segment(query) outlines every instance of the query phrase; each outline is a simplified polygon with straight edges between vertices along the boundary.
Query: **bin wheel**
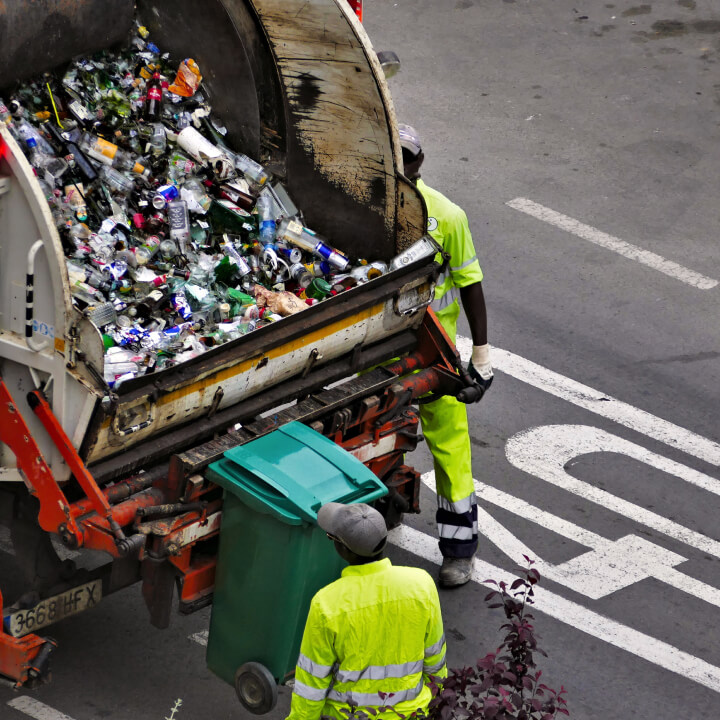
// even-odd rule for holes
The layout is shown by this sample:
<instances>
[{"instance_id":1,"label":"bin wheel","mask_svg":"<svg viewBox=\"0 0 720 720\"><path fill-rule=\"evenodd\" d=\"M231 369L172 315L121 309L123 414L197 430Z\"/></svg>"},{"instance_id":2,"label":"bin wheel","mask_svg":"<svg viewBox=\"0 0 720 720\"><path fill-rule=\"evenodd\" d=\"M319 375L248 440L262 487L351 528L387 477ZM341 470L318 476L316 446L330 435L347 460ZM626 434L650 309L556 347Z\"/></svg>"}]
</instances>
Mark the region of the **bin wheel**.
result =
<instances>
[{"instance_id":1,"label":"bin wheel","mask_svg":"<svg viewBox=\"0 0 720 720\"><path fill-rule=\"evenodd\" d=\"M273 676L265 666L257 662L248 662L238 668L235 675L235 690L242 705L253 714L265 714L274 708L277 702L278 694L277 685Z\"/></svg>"}]
</instances>

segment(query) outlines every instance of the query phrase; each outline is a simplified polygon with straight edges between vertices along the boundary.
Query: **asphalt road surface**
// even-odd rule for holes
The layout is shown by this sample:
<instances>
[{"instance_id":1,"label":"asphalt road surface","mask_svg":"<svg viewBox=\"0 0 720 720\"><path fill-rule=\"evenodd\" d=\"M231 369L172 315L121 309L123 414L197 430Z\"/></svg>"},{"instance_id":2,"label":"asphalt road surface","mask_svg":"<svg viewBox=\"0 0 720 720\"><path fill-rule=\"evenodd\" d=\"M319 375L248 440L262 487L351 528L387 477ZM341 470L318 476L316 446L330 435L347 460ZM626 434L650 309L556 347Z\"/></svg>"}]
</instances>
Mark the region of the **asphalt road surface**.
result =
<instances>
[{"instance_id":1,"label":"asphalt road surface","mask_svg":"<svg viewBox=\"0 0 720 720\"><path fill-rule=\"evenodd\" d=\"M720 539L717 522L720 490L720 359L718 222L720 214L720 8L710 0L662 0L646 4L567 0L365 0L365 26L377 49L395 49L404 67L390 83L399 119L415 126L424 138L426 183L446 193L467 211L483 268L497 378L485 400L470 409L474 472L481 501L481 547L473 584L441 593L451 666L470 663L496 646L502 617L484 605L482 580L519 573L524 553L536 559L543 578L536 605L536 625L549 658L539 660L549 686L568 688L571 716L579 719L713 717L720 712ZM53 683L30 692L0 688L0 717L12 720L34 717L44 720L199 720L244 717L231 689L205 669L203 644L209 613L174 618L170 631L151 628L137 587L104 599L99 607L56 626L53 633L63 649L55 661ZM393 536L392 560L436 571L431 462L424 447L412 459L428 480L421 497L424 511ZM271 720L285 717L290 693L284 688Z\"/></svg>"}]
</instances>

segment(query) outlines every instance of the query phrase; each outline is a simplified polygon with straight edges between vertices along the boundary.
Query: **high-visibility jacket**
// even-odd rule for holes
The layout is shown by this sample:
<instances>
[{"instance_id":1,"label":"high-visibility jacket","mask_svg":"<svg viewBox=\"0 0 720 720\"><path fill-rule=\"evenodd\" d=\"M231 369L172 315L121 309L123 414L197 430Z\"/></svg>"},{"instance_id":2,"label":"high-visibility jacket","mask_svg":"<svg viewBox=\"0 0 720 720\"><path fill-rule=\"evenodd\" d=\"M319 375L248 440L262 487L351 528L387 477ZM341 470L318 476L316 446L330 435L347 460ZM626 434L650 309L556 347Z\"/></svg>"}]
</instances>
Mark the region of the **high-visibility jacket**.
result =
<instances>
[{"instance_id":1,"label":"high-visibility jacket","mask_svg":"<svg viewBox=\"0 0 720 720\"><path fill-rule=\"evenodd\" d=\"M437 520L440 550L445 557L470 557L476 552L478 540L476 497L472 469L471 449L466 406L450 396L444 396L436 401L420 406L420 415L424 437L433 456L438 501ZM417 186L425 201L428 211L428 232L450 256L449 265L437 281L434 300L431 306L443 327L454 343L460 310L459 289L483 280L483 275L476 253L465 212L443 195L418 179Z\"/></svg>"},{"instance_id":2,"label":"high-visibility jacket","mask_svg":"<svg viewBox=\"0 0 720 720\"><path fill-rule=\"evenodd\" d=\"M388 558L366 564L349 566L343 570L341 578L320 590L312 600L303 636L288 720L317 720L322 717L346 719L341 708L389 707L406 716L418 709L426 709L432 696L427 684L430 674L444 679L447 674L445 659L446 648L438 594L432 578L423 569L392 565ZM398 718L391 709L392 718Z\"/></svg>"},{"instance_id":3,"label":"high-visibility jacket","mask_svg":"<svg viewBox=\"0 0 720 720\"><path fill-rule=\"evenodd\" d=\"M428 212L428 232L450 256L449 266L437 280L434 300L431 307L441 321L446 317L457 317L459 313L459 289L483 281L483 273L479 264L466 215L462 209L439 192L427 186L422 179L417 179L417 187L425 201Z\"/></svg>"}]
</instances>

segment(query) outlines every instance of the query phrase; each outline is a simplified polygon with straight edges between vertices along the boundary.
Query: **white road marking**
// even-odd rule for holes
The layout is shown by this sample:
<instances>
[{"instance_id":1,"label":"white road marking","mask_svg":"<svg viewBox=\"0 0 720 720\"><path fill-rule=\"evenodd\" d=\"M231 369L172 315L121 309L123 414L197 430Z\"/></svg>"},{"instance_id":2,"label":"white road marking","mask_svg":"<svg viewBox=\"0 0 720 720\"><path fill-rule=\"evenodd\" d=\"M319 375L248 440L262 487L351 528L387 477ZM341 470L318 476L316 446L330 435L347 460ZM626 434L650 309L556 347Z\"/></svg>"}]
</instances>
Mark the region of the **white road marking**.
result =
<instances>
[{"instance_id":1,"label":"white road marking","mask_svg":"<svg viewBox=\"0 0 720 720\"><path fill-rule=\"evenodd\" d=\"M207 630L199 632L190 635L189 638L195 642L203 646L207 646L208 642L209 632L210 631Z\"/></svg>"},{"instance_id":2,"label":"white road marking","mask_svg":"<svg viewBox=\"0 0 720 720\"><path fill-rule=\"evenodd\" d=\"M535 587L535 608L545 614L647 661L720 693L720 668L664 642L640 632L551 592L542 587ZM407 526L402 526L390 532L390 541L395 545L439 565L442 560L437 544L437 539ZM481 585L488 579L510 583L516 578L503 570L475 557L474 562L473 581Z\"/></svg>"},{"instance_id":3,"label":"white road marking","mask_svg":"<svg viewBox=\"0 0 720 720\"><path fill-rule=\"evenodd\" d=\"M494 368L546 392L668 445L714 465L720 466L720 444L582 384L508 351L493 346L490 357ZM464 361L468 362L472 351L472 341L468 338L459 336L456 345Z\"/></svg>"},{"instance_id":4,"label":"white road marking","mask_svg":"<svg viewBox=\"0 0 720 720\"><path fill-rule=\"evenodd\" d=\"M716 466L720 465L720 444L666 421L500 348L493 348L491 358L495 368L535 387ZM536 609L569 625L666 669L720 692L720 668L664 642L635 630L539 587ZM655 561L643 572L717 606L719 590L668 567L683 558L650 543L638 547L633 537L611 544L607 539L476 481L476 488L481 497L588 547L604 549L603 568L606 574L609 564L618 564L621 549L654 553ZM586 436L585 451L629 452L631 456L715 494L719 485L716 479L646 450L639 446L594 428L588 428L592 437ZM596 495L593 487L586 497L605 506L611 500L612 509L638 520L687 544L717 555L720 543L610 494ZM480 507L479 529L519 564L523 564L522 555L536 555ZM552 476L552 482L566 488L566 479L575 482L563 469L565 461L579 454L577 442L568 444L566 436L563 457L556 456L564 447L553 446L545 460L535 457L535 467L522 467L535 475L540 468L543 479ZM391 542L439 565L441 561L436 539L404 525L391 533ZM476 558L473 580L481 584L486 578L501 580L507 573ZM571 561L555 567L565 568L565 582L590 568L591 553L583 556L583 562ZM465 363L471 355L472 340L459 336L456 345ZM628 569L624 564L615 577L605 577L606 590L623 586L621 577ZM531 462L521 451L522 441L516 440L515 459ZM550 429L543 442L557 437L561 426ZM422 479L434 487L434 474L428 473ZM606 441L604 447L593 446L590 439ZM644 574L635 569L630 572L636 579ZM549 577L550 564L544 563L544 573ZM571 445L574 453L567 457Z\"/></svg>"},{"instance_id":5,"label":"white road marking","mask_svg":"<svg viewBox=\"0 0 720 720\"><path fill-rule=\"evenodd\" d=\"M532 505L507 493L475 480L476 492L479 498L515 515L540 526L581 545L601 551L609 541L603 537ZM557 568L537 559L537 554L521 543L512 535L501 536L496 529L497 522L490 516L492 522L479 521L481 533L519 565L524 565L523 554L535 558L537 563L543 567L543 575L587 595L590 589L580 577L574 582L575 578L567 572L567 563L560 565L560 569L565 566L565 577L555 576L547 568ZM661 565L654 565L651 576L675 588L709 603L720 607L720 590L671 568ZM430 472L422 476L423 482L433 489L434 486L434 473Z\"/></svg>"},{"instance_id":6,"label":"white road marking","mask_svg":"<svg viewBox=\"0 0 720 720\"><path fill-rule=\"evenodd\" d=\"M686 558L637 536L629 535L613 541L591 532L507 494L474 480L478 497L571 540L593 549L559 565L550 563L539 557L537 552L523 543L481 506L477 507L479 532L519 566L525 565L524 556L532 557L543 576L591 599L599 599L645 579L654 578L716 606L720 607L720 593L718 589L675 570L673 566L686 562ZM421 477L423 483L435 493L434 472L430 471Z\"/></svg>"},{"instance_id":7,"label":"white road marking","mask_svg":"<svg viewBox=\"0 0 720 720\"><path fill-rule=\"evenodd\" d=\"M565 215L525 198L516 198L505 203L510 207L602 247L652 268L682 282L703 290L711 289L717 286L719 281L696 272L654 253L636 246Z\"/></svg>"},{"instance_id":8,"label":"white road marking","mask_svg":"<svg viewBox=\"0 0 720 720\"><path fill-rule=\"evenodd\" d=\"M599 429L586 426L559 425L534 428L517 434L507 441L505 451L509 462L517 468L580 497L609 509L697 549L720 558L720 542L688 528L644 508L571 476L565 469L566 464L576 456L598 452L608 452L621 453L715 493L719 492L718 481L675 462L666 459L639 446Z\"/></svg>"},{"instance_id":9,"label":"white road marking","mask_svg":"<svg viewBox=\"0 0 720 720\"><path fill-rule=\"evenodd\" d=\"M23 713L36 720L74 720L69 716L60 712L29 696L20 696L8 702L7 705Z\"/></svg>"}]
</instances>

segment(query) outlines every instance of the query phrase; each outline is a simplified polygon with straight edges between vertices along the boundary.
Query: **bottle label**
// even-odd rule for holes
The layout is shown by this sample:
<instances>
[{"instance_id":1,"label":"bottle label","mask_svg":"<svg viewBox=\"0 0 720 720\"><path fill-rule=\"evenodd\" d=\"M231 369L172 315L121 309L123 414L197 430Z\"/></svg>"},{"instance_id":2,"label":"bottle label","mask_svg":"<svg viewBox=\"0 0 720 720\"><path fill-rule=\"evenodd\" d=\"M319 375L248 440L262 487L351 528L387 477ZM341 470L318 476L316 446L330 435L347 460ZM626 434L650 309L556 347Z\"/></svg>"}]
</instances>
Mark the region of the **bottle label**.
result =
<instances>
[{"instance_id":1,"label":"bottle label","mask_svg":"<svg viewBox=\"0 0 720 720\"><path fill-rule=\"evenodd\" d=\"M301 234L303 230L303 226L297 221L292 220L287 223L286 231L296 234Z\"/></svg>"},{"instance_id":2,"label":"bottle label","mask_svg":"<svg viewBox=\"0 0 720 720\"><path fill-rule=\"evenodd\" d=\"M95 138L95 144L91 149L90 153L100 159L106 158L112 160L115 156L118 150L118 146L109 142L102 138Z\"/></svg>"},{"instance_id":3,"label":"bottle label","mask_svg":"<svg viewBox=\"0 0 720 720\"><path fill-rule=\"evenodd\" d=\"M147 100L158 101L162 100L162 88L158 87L153 86L153 87L148 88L147 95Z\"/></svg>"},{"instance_id":4,"label":"bottle label","mask_svg":"<svg viewBox=\"0 0 720 720\"><path fill-rule=\"evenodd\" d=\"M77 100L73 100L68 107L74 116L81 121L90 121L94 119L94 117L86 107L81 103Z\"/></svg>"}]
</instances>

